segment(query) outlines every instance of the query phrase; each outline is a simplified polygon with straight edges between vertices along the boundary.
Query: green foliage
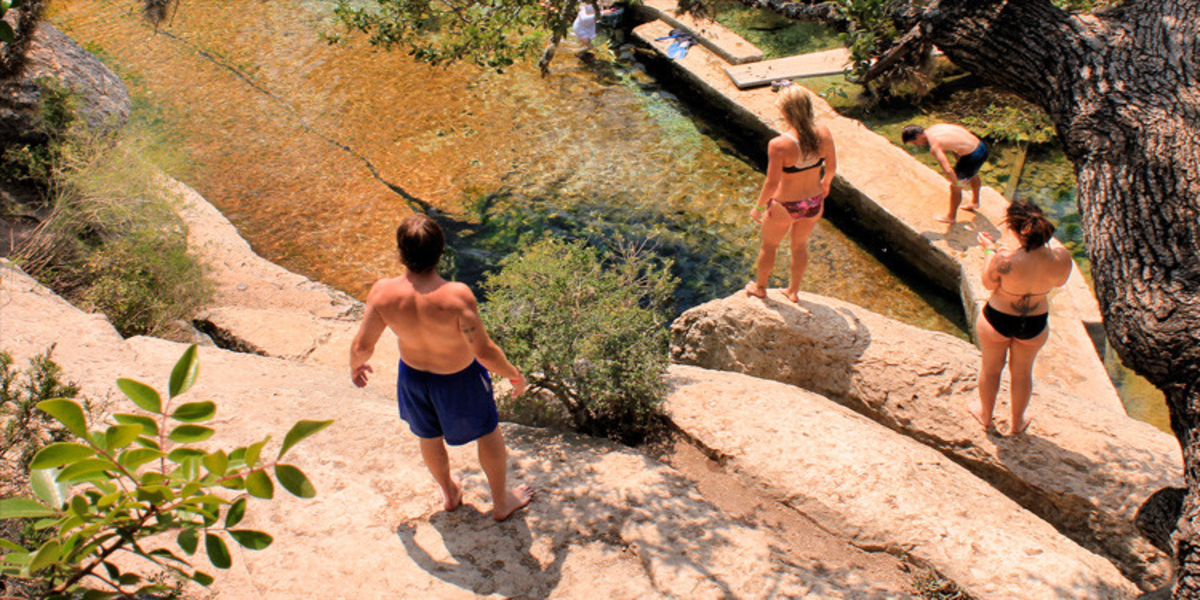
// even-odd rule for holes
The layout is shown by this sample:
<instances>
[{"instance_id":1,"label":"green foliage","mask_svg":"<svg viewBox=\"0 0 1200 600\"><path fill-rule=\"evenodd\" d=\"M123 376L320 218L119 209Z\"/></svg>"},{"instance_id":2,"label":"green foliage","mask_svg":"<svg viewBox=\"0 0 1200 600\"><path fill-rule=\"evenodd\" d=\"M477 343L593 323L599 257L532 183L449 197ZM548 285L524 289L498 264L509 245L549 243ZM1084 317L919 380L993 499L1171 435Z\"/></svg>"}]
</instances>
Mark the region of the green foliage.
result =
<instances>
[{"instance_id":1,"label":"green foliage","mask_svg":"<svg viewBox=\"0 0 1200 600\"><path fill-rule=\"evenodd\" d=\"M35 527L48 535L36 546L0 539L0 574L42 583L49 588L48 598L71 598L91 588L92 598L102 590L118 595L169 593L172 587L143 573L123 572L113 558L121 553L135 555L178 577L208 586L214 577L193 567L190 559L162 546L148 551L143 542L153 536L174 533L181 553L189 558L199 551L199 538L204 537L204 552L211 565L224 570L232 564L226 537L245 548L257 551L271 545L269 533L238 527L247 509L247 498L237 492L250 489L250 479L270 481L271 471L287 491L304 498L315 496L315 489L301 470L291 465L264 458L263 451L270 438L228 451L191 445L213 435L215 428L193 424L212 420L217 407L209 402L194 402L172 407L172 403L189 389L198 372L197 351L194 345L185 352L171 373L171 392L165 403L155 389L132 380L120 379L119 388L149 414L115 414L112 423L91 423L80 405L69 399L46 399L37 406L60 423L76 437L41 448L29 464L39 483L30 486L36 498L0 499L0 519L37 519ZM286 436L287 449L329 425L331 421L298 421Z\"/></svg>"},{"instance_id":2,"label":"green foliage","mask_svg":"<svg viewBox=\"0 0 1200 600\"><path fill-rule=\"evenodd\" d=\"M502 342L510 359L523 370L533 389L549 390L565 407L578 431L634 444L659 427L658 405L664 392L663 375L668 364L667 314L664 308L677 281L669 274L669 264L659 264L641 249L627 249L604 263L599 252L580 241L570 242L549 238L533 244L505 262L501 271L486 282L488 297L484 318L493 335Z\"/></svg>"},{"instance_id":3,"label":"green foliage","mask_svg":"<svg viewBox=\"0 0 1200 600\"><path fill-rule=\"evenodd\" d=\"M211 289L200 266L188 252L185 240L172 232L143 229L102 246L89 255L80 274L89 284L81 295L86 305L104 313L124 336L141 335L156 335L180 320L186 320L196 313L211 294Z\"/></svg>"},{"instance_id":4,"label":"green foliage","mask_svg":"<svg viewBox=\"0 0 1200 600\"><path fill-rule=\"evenodd\" d=\"M793 21L770 11L752 8L734 3L719 3L714 12L714 19L738 34L763 52L763 59L772 59L833 49L843 46L838 34L823 24L813 21Z\"/></svg>"},{"instance_id":5,"label":"green foliage","mask_svg":"<svg viewBox=\"0 0 1200 600\"><path fill-rule=\"evenodd\" d=\"M196 259L187 252L186 228L171 206L175 199L162 188L156 168L142 156L143 141L130 137L117 139L77 132L58 141L52 179L49 216L31 239L13 255L27 272L77 304L105 312L123 335L151 334L169 337L176 322L193 314L211 297L211 286Z\"/></svg>"},{"instance_id":6,"label":"green foliage","mask_svg":"<svg viewBox=\"0 0 1200 600\"><path fill-rule=\"evenodd\" d=\"M30 359L28 369L20 373L14 369L12 356L6 352L0 351L0 421L3 425L3 436L0 440L0 459L9 464L25 465L35 453L50 441L60 441L66 436L61 427L55 427L45 414L35 410L36 403L53 398L74 398L78 392L78 386L62 381L61 368L51 360L50 351Z\"/></svg>"},{"instance_id":7,"label":"green foliage","mask_svg":"<svg viewBox=\"0 0 1200 600\"><path fill-rule=\"evenodd\" d=\"M466 0L462 2L441 2L430 0L375 0L374 8L361 8L349 0L339 0L334 12L338 21L349 30L368 34L370 43L390 49L397 46L405 48L414 58L434 64L467 60L479 65L499 69L531 56L545 45L547 31L564 35L576 14L577 0ZM337 36L328 36L332 42Z\"/></svg>"},{"instance_id":8,"label":"green foliage","mask_svg":"<svg viewBox=\"0 0 1200 600\"><path fill-rule=\"evenodd\" d=\"M978 135L1000 141L1035 145L1048 143L1056 140L1054 124L1042 109L1017 97L1007 98L1008 102L989 104L981 115L967 115L963 117L963 123Z\"/></svg>"},{"instance_id":9,"label":"green foliage","mask_svg":"<svg viewBox=\"0 0 1200 600\"><path fill-rule=\"evenodd\" d=\"M899 3L895 0L832 0L837 14L851 23L849 31L843 34L843 42L850 51L854 66L852 71L857 75L863 75L873 60L899 36L892 19L892 15Z\"/></svg>"},{"instance_id":10,"label":"green foliage","mask_svg":"<svg viewBox=\"0 0 1200 600\"><path fill-rule=\"evenodd\" d=\"M29 135L43 138L42 142L6 146L0 156L0 179L31 182L44 188L50 186L57 166L61 163L66 140L77 124L76 110L79 104L78 96L70 89L51 76L37 79L40 98L38 128Z\"/></svg>"}]
</instances>

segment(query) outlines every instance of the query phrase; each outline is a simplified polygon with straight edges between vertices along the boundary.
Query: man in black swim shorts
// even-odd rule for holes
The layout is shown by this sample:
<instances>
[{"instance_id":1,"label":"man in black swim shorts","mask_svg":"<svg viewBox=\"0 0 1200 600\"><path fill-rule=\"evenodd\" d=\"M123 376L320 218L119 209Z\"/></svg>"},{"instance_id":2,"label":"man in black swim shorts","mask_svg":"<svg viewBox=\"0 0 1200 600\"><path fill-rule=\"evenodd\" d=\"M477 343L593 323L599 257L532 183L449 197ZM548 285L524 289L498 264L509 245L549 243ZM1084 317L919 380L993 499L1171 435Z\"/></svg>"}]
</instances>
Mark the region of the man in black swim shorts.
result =
<instances>
[{"instance_id":1,"label":"man in black swim shorts","mask_svg":"<svg viewBox=\"0 0 1200 600\"><path fill-rule=\"evenodd\" d=\"M962 195L961 186L962 182L968 182L972 190L972 203L961 206L962 210L976 210L980 205L981 180L977 174L986 160L989 152L987 146L976 136L961 126L950 124L936 124L924 129L916 124L904 127L901 142L918 146L927 145L950 183L950 206L948 214L943 217L936 217L936 221L952 224L956 222L957 211L960 207ZM945 153L951 153L958 157L957 163L952 167Z\"/></svg>"}]
</instances>

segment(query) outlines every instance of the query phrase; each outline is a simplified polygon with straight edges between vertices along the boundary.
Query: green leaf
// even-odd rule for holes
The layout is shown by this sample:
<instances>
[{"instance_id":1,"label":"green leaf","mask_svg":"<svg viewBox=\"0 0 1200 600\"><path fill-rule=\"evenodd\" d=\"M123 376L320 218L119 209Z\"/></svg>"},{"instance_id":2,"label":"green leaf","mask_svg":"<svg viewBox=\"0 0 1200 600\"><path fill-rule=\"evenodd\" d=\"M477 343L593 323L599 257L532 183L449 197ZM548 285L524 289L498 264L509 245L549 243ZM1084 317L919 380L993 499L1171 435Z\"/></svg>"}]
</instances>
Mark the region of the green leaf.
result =
<instances>
[{"instance_id":1,"label":"green leaf","mask_svg":"<svg viewBox=\"0 0 1200 600\"><path fill-rule=\"evenodd\" d=\"M281 449L279 455L280 460L287 453L290 448L300 441L325 428L333 422L332 420L320 421L311 421L303 420L297 422L286 435Z\"/></svg>"},{"instance_id":2,"label":"green leaf","mask_svg":"<svg viewBox=\"0 0 1200 600\"><path fill-rule=\"evenodd\" d=\"M113 600L120 597L121 594L114 592L107 592L99 590L89 589L83 593L80 600ZM60 598L70 598L70 596L63 596ZM47 600L54 600L52 597Z\"/></svg>"},{"instance_id":3,"label":"green leaf","mask_svg":"<svg viewBox=\"0 0 1200 600\"><path fill-rule=\"evenodd\" d=\"M147 463L160 458L165 454L159 450L147 448L135 448L126 451L119 455L118 460L119 464L132 471Z\"/></svg>"},{"instance_id":4,"label":"green leaf","mask_svg":"<svg viewBox=\"0 0 1200 600\"><path fill-rule=\"evenodd\" d=\"M121 449L131 444L143 432L143 426L139 424L124 424L120 425L109 426L105 434L106 444L105 448L108 450Z\"/></svg>"},{"instance_id":5,"label":"green leaf","mask_svg":"<svg viewBox=\"0 0 1200 600\"><path fill-rule=\"evenodd\" d=\"M243 519L247 503L246 498L239 498L230 506L226 513L225 526L227 528L235 527Z\"/></svg>"},{"instance_id":6,"label":"green leaf","mask_svg":"<svg viewBox=\"0 0 1200 600\"><path fill-rule=\"evenodd\" d=\"M23 547L9 540L0 537L0 547L11 551L22 552L26 550Z\"/></svg>"},{"instance_id":7,"label":"green leaf","mask_svg":"<svg viewBox=\"0 0 1200 600\"><path fill-rule=\"evenodd\" d=\"M266 443L271 439L269 435L268 437L261 441L251 445L245 450L245 463L247 467L252 468L258 464L261 452Z\"/></svg>"},{"instance_id":8,"label":"green leaf","mask_svg":"<svg viewBox=\"0 0 1200 600\"><path fill-rule=\"evenodd\" d=\"M30 469L48 469L55 468L93 456L96 452L91 448L81 444L65 442L61 442L48 445L37 452L30 464Z\"/></svg>"},{"instance_id":9,"label":"green leaf","mask_svg":"<svg viewBox=\"0 0 1200 600\"><path fill-rule=\"evenodd\" d=\"M229 530L228 532L233 539L241 546L251 550L260 550L269 547L274 539L268 534L264 532L253 530Z\"/></svg>"},{"instance_id":10,"label":"green leaf","mask_svg":"<svg viewBox=\"0 0 1200 600\"><path fill-rule=\"evenodd\" d=\"M186 565L190 565L187 561L177 556L170 551L164 548L159 548L148 552L149 556L159 557L177 562Z\"/></svg>"},{"instance_id":11,"label":"green leaf","mask_svg":"<svg viewBox=\"0 0 1200 600\"><path fill-rule=\"evenodd\" d=\"M178 407L171 416L174 419L181 422L200 422L212 419L216 411L216 404L210 401L187 403Z\"/></svg>"},{"instance_id":12,"label":"green leaf","mask_svg":"<svg viewBox=\"0 0 1200 600\"><path fill-rule=\"evenodd\" d=\"M53 539L46 542L37 552L31 560L28 567L30 572L35 572L56 562L61 556L61 546L58 540Z\"/></svg>"},{"instance_id":13,"label":"green leaf","mask_svg":"<svg viewBox=\"0 0 1200 600\"><path fill-rule=\"evenodd\" d=\"M170 398L173 398L185 392L193 386L198 376L199 370L197 347L194 343L184 353L174 367L170 376L169 389Z\"/></svg>"},{"instance_id":14,"label":"green leaf","mask_svg":"<svg viewBox=\"0 0 1200 600\"><path fill-rule=\"evenodd\" d=\"M223 451L218 450L209 454L204 457L203 462L206 469L215 476L224 476L228 469L229 462L228 458Z\"/></svg>"},{"instance_id":15,"label":"green leaf","mask_svg":"<svg viewBox=\"0 0 1200 600\"><path fill-rule=\"evenodd\" d=\"M134 424L143 426L143 434L149 436L156 436L159 434L157 423L153 418L147 416L123 413L118 413L113 415L113 419L119 423L132 425Z\"/></svg>"},{"instance_id":16,"label":"green leaf","mask_svg":"<svg viewBox=\"0 0 1200 600\"><path fill-rule=\"evenodd\" d=\"M205 548L210 561L214 567L221 569L228 569L231 565L231 558L227 547L223 539L217 535L210 533L205 533Z\"/></svg>"},{"instance_id":17,"label":"green leaf","mask_svg":"<svg viewBox=\"0 0 1200 600\"><path fill-rule=\"evenodd\" d=\"M22 498L12 498L10 499L0 500L0 519L50 517L58 515L57 511L51 509L33 500Z\"/></svg>"},{"instance_id":18,"label":"green leaf","mask_svg":"<svg viewBox=\"0 0 1200 600\"><path fill-rule=\"evenodd\" d=\"M88 439L88 434L86 418L82 409L77 403L71 400L59 398L47 400L38 403L37 407L59 421L72 433L78 437Z\"/></svg>"},{"instance_id":19,"label":"green leaf","mask_svg":"<svg viewBox=\"0 0 1200 600\"><path fill-rule=\"evenodd\" d=\"M10 44L15 43L16 39L15 33L11 27L7 22L0 21L0 41Z\"/></svg>"},{"instance_id":20,"label":"green leaf","mask_svg":"<svg viewBox=\"0 0 1200 600\"><path fill-rule=\"evenodd\" d=\"M77 494L71 498L70 505L72 513L73 512L77 515L82 517L87 515L90 507L90 505L85 497Z\"/></svg>"},{"instance_id":21,"label":"green leaf","mask_svg":"<svg viewBox=\"0 0 1200 600\"><path fill-rule=\"evenodd\" d=\"M77 462L67 467L60 473L56 479L59 482L74 482L85 481L91 476L109 470L114 470L117 468L111 460L100 458L89 458Z\"/></svg>"},{"instance_id":22,"label":"green leaf","mask_svg":"<svg viewBox=\"0 0 1200 600\"><path fill-rule=\"evenodd\" d=\"M134 573L124 573L118 579L118 583L122 586L131 586L140 583L142 580L141 576ZM154 589L162 586L147 586ZM140 593L145 593L140 590L139 590Z\"/></svg>"},{"instance_id":23,"label":"green leaf","mask_svg":"<svg viewBox=\"0 0 1200 600\"><path fill-rule=\"evenodd\" d=\"M275 466L275 475L281 485L288 491L294 495L303 498L310 498L315 497L316 491L314 487L301 470L294 466L283 464L279 464Z\"/></svg>"},{"instance_id":24,"label":"green leaf","mask_svg":"<svg viewBox=\"0 0 1200 600\"><path fill-rule=\"evenodd\" d=\"M200 571L195 571L189 578L201 585L207 587L211 585L215 580L212 576Z\"/></svg>"},{"instance_id":25,"label":"green leaf","mask_svg":"<svg viewBox=\"0 0 1200 600\"><path fill-rule=\"evenodd\" d=\"M215 433L214 429L198 425L180 425L171 431L167 438L178 443L191 443L203 441L208 439Z\"/></svg>"},{"instance_id":26,"label":"green leaf","mask_svg":"<svg viewBox=\"0 0 1200 600\"><path fill-rule=\"evenodd\" d=\"M168 459L177 463L181 463L185 460L191 458L199 458L205 456L206 453L202 450L188 447L175 448L168 456Z\"/></svg>"},{"instance_id":27,"label":"green leaf","mask_svg":"<svg viewBox=\"0 0 1200 600\"><path fill-rule=\"evenodd\" d=\"M160 444L156 441L147 437L142 436L136 439L135 442L136 443L144 448L156 450L161 450Z\"/></svg>"},{"instance_id":28,"label":"green leaf","mask_svg":"<svg viewBox=\"0 0 1200 600\"><path fill-rule=\"evenodd\" d=\"M197 530L193 529L185 529L178 534L177 542L183 551L190 556L194 554L198 546L199 534Z\"/></svg>"},{"instance_id":29,"label":"green leaf","mask_svg":"<svg viewBox=\"0 0 1200 600\"><path fill-rule=\"evenodd\" d=\"M122 392L138 406L148 412L156 414L162 414L162 399L158 392L150 386L141 383L130 379L120 378L117 383Z\"/></svg>"},{"instance_id":30,"label":"green leaf","mask_svg":"<svg viewBox=\"0 0 1200 600\"><path fill-rule=\"evenodd\" d=\"M68 490L68 486L55 481L60 470L51 468L52 469L35 469L30 472L30 485L36 497L48 506L55 507L61 507L65 501Z\"/></svg>"},{"instance_id":31,"label":"green leaf","mask_svg":"<svg viewBox=\"0 0 1200 600\"><path fill-rule=\"evenodd\" d=\"M240 476L239 476L221 480L219 483L223 488L238 490L245 488L245 479Z\"/></svg>"},{"instance_id":32,"label":"green leaf","mask_svg":"<svg viewBox=\"0 0 1200 600\"><path fill-rule=\"evenodd\" d=\"M246 476L246 491L252 496L259 498L269 499L273 498L273 492L274 484L268 475L263 471L259 470L253 472Z\"/></svg>"}]
</instances>

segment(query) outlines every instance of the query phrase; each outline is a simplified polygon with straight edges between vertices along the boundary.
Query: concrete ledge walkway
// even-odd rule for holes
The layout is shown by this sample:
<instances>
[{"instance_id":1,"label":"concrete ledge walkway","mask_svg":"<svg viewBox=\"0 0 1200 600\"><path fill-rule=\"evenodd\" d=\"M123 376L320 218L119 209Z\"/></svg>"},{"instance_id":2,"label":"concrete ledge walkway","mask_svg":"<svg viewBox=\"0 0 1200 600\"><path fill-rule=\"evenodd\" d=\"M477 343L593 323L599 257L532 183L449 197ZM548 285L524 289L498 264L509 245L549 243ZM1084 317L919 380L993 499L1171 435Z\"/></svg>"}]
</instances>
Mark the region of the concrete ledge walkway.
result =
<instances>
[{"instance_id":1,"label":"concrete ledge walkway","mask_svg":"<svg viewBox=\"0 0 1200 600\"><path fill-rule=\"evenodd\" d=\"M945 178L882 136L869 131L861 122L840 116L821 98L813 97L818 119L829 127L838 148L838 173L827 211L841 213L875 235L881 244L948 290L959 290L971 329L989 295L980 282L985 259L976 234L985 230L1010 247L1017 245L1013 236L999 226L1009 201L993 189L984 187L979 213L959 212L960 221L951 227L933 220L946 212L950 187ZM1124 409L1085 326L1102 322L1096 300L1077 268L1066 286L1051 297L1051 338L1040 355L1035 372L1038 379L1059 385L1098 405L1123 414ZM761 139L762 147L785 127L775 105L777 96L768 88L741 90L725 74L728 62L703 48L695 48L686 57L673 61L681 76L703 96L699 101L727 112L734 123ZM635 28L634 34L648 46L663 51L665 46L653 40L671 29L662 22L651 22Z\"/></svg>"},{"instance_id":2,"label":"concrete ledge walkway","mask_svg":"<svg viewBox=\"0 0 1200 600\"><path fill-rule=\"evenodd\" d=\"M727 67L725 71L738 89L745 89L762 86L779 79L793 79L831 75L845 73L851 68L850 51L844 47L829 50Z\"/></svg>"},{"instance_id":3,"label":"concrete ledge walkway","mask_svg":"<svg viewBox=\"0 0 1200 600\"><path fill-rule=\"evenodd\" d=\"M1133 597L1138 590L1108 562L1082 548L939 452L893 432L816 394L788 385L732 373L675 365L670 368L671 389L664 405L676 425L749 483L764 488L821 525L849 537L861 547L902 553L937 570L977 600L1012 600L1115 599Z\"/></svg>"},{"instance_id":4,"label":"concrete ledge walkway","mask_svg":"<svg viewBox=\"0 0 1200 600\"><path fill-rule=\"evenodd\" d=\"M659 37L663 37L673 28L688 32L700 44L729 64L739 65L761 60L763 55L760 50L738 35L715 21L698 19L688 14L679 13L676 0L646 0L639 8L669 25Z\"/></svg>"}]
</instances>

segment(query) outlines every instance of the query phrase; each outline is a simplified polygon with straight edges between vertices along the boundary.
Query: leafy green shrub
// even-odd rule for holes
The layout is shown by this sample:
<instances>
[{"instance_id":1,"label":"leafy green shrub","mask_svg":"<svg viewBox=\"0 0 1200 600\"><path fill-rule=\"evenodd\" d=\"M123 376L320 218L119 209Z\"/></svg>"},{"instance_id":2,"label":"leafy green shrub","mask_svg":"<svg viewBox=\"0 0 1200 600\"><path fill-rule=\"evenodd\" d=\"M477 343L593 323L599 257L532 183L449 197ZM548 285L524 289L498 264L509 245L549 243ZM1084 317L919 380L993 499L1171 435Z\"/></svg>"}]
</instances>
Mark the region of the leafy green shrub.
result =
<instances>
[{"instance_id":1,"label":"leafy green shrub","mask_svg":"<svg viewBox=\"0 0 1200 600\"><path fill-rule=\"evenodd\" d=\"M121 553L135 555L172 574L208 586L215 579L192 566L189 560L162 546L149 550L145 542L154 535L175 533L177 546L190 557L202 547L212 566L223 570L232 564L226 536L247 549L260 550L270 545L273 537L262 531L237 528L247 509L247 496L266 499L273 498L275 481L292 494L306 499L315 496L315 489L300 469L280 462L295 444L329 425L331 421L299 421L289 430L275 459L266 461L263 451L270 438L228 452L197 446L214 435L215 429L199 424L213 419L217 408L212 401L193 401L172 406L172 402L191 388L198 375L197 348L191 345L171 371L167 402L151 387L129 379L118 379L118 387L147 414L114 413L114 423L96 423L92 429L80 404L64 398L41 401L37 407L58 420L75 438L49 445L38 452L31 461L31 487L36 499L12 498L0 501L0 519L37 519L35 527L47 533L49 538L34 548L0 538L0 574L40 582L50 587L47 598L100 598L172 591L170 586L141 573L123 572L113 559ZM231 502L229 490L239 494Z\"/></svg>"},{"instance_id":2,"label":"leafy green shrub","mask_svg":"<svg viewBox=\"0 0 1200 600\"><path fill-rule=\"evenodd\" d=\"M39 125L35 134L44 140L37 143L29 143L7 146L0 155L0 178L34 183L43 187L51 185L56 169L61 162L66 142L78 121L76 111L79 105L79 96L52 76L37 79L40 94L39 115Z\"/></svg>"},{"instance_id":3,"label":"leafy green shrub","mask_svg":"<svg viewBox=\"0 0 1200 600\"><path fill-rule=\"evenodd\" d=\"M200 266L188 252L185 240L179 236L159 231L143 230L105 244L90 254L81 273L89 284L82 295L87 306L103 312L123 335L157 335L178 321L188 319L197 312L211 295L211 289Z\"/></svg>"},{"instance_id":4,"label":"leafy green shrub","mask_svg":"<svg viewBox=\"0 0 1200 600\"><path fill-rule=\"evenodd\" d=\"M13 255L26 271L73 302L105 312L123 335L170 333L172 324L193 314L211 297L211 286L198 262L186 251L187 228L171 206L174 201L159 182L157 169L143 157L141 139L94 137L82 133L71 138L60 155L53 183L52 211L31 239Z\"/></svg>"},{"instance_id":5,"label":"leafy green shrub","mask_svg":"<svg viewBox=\"0 0 1200 600\"><path fill-rule=\"evenodd\" d=\"M78 392L78 386L62 380L61 368L53 362L49 351L30 359L29 368L21 372L15 371L12 355L0 350L0 424L3 428L3 436L0 440L0 460L7 464L26 465L34 454L49 441L61 441L67 435L65 430L55 425L46 414L35 410L36 403L53 398L74 398Z\"/></svg>"},{"instance_id":6,"label":"leafy green shrub","mask_svg":"<svg viewBox=\"0 0 1200 600\"><path fill-rule=\"evenodd\" d=\"M668 337L665 306L677 281L669 273L669 264L655 264L644 251L627 248L606 265L597 251L580 242L568 242L550 238L534 244L507 260L499 273L489 278L485 286L489 299L485 307L485 323L502 344L511 360L523 370L532 388L549 390L565 407L578 431L605 437L636 444L659 426L658 405L665 390L662 378L668 364Z\"/></svg>"}]
</instances>

